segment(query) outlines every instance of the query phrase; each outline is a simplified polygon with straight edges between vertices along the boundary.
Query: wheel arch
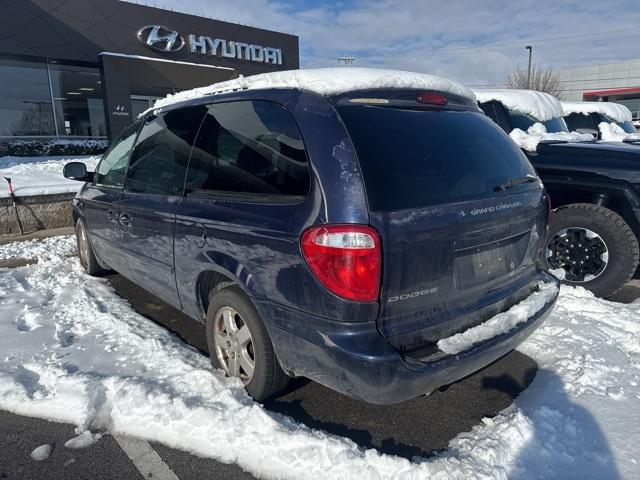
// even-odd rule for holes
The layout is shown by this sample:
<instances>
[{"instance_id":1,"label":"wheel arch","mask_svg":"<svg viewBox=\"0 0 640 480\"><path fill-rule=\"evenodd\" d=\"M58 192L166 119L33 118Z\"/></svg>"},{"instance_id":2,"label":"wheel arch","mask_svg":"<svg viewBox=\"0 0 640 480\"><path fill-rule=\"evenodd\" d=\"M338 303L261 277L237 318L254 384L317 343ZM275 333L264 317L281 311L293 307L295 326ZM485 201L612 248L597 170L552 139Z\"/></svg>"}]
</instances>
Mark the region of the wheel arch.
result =
<instances>
[{"instance_id":1,"label":"wheel arch","mask_svg":"<svg viewBox=\"0 0 640 480\"><path fill-rule=\"evenodd\" d=\"M251 293L245 284L239 279L228 272L223 272L213 269L208 269L200 272L195 283L196 295L195 295L198 305L199 312L202 319L206 320L207 311L212 298L218 292L227 287L237 287L242 291L257 308L256 304L252 299Z\"/></svg>"},{"instance_id":2,"label":"wheel arch","mask_svg":"<svg viewBox=\"0 0 640 480\"><path fill-rule=\"evenodd\" d=\"M552 209L578 203L586 203L600 206L613 211L622 217L632 230L638 240L640 241L640 222L634 210L640 208L640 201L635 193L625 188L616 188L616 186L574 183L570 184L564 183L545 182L545 186L550 197Z\"/></svg>"}]
</instances>

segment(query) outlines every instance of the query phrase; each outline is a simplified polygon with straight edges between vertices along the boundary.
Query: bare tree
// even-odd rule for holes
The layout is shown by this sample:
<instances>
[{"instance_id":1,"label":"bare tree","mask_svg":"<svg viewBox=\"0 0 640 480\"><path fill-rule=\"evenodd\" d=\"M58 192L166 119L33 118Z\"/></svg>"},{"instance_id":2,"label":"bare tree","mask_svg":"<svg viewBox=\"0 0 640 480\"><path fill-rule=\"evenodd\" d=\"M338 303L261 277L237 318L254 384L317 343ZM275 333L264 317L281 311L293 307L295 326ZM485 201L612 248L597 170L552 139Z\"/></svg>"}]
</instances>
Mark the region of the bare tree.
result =
<instances>
[{"instance_id":1,"label":"bare tree","mask_svg":"<svg viewBox=\"0 0 640 480\"><path fill-rule=\"evenodd\" d=\"M548 93L554 96L560 100L564 98L564 91L558 74L553 68L534 64L531 68L531 77L530 86L528 83L528 70L526 66L517 69L508 75L505 84L507 88L514 89L528 89L540 91Z\"/></svg>"}]
</instances>

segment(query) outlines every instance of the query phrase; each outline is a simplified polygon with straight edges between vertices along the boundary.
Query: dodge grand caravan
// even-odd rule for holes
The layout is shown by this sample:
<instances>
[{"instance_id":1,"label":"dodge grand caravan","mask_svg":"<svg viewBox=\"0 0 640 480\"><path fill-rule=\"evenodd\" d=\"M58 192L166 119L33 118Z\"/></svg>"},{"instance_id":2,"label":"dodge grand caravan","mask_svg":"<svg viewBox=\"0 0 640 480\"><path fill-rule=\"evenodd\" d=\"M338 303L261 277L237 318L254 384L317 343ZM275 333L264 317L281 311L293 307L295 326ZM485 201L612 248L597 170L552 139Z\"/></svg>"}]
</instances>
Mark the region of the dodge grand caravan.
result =
<instances>
[{"instance_id":1,"label":"dodge grand caravan","mask_svg":"<svg viewBox=\"0 0 640 480\"><path fill-rule=\"evenodd\" d=\"M86 182L75 200L74 215L81 263L90 275L112 268L205 325L212 364L244 382L248 393L261 401L281 390L290 377L307 377L347 395L381 404L400 402L430 392L478 370L509 352L538 326L551 311L557 296L557 280L536 268L549 213L546 193L527 159L500 128L478 110L473 94L461 85L437 77L401 72L352 68L282 72L234 80L182 95L145 114L115 139L94 173L78 162L65 165L65 176Z\"/></svg>"}]
</instances>

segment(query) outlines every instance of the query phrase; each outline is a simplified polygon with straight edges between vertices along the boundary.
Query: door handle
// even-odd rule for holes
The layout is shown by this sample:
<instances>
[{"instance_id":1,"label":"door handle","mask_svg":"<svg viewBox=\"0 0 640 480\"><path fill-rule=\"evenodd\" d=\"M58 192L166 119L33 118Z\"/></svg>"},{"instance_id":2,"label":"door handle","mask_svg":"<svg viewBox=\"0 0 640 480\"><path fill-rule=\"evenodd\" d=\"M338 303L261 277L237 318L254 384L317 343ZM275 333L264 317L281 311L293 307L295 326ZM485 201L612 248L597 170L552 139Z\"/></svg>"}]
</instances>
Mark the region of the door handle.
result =
<instances>
[{"instance_id":1,"label":"door handle","mask_svg":"<svg viewBox=\"0 0 640 480\"><path fill-rule=\"evenodd\" d=\"M123 226L127 227L130 225L131 221L131 217L127 214L121 214L119 218L119 223Z\"/></svg>"}]
</instances>

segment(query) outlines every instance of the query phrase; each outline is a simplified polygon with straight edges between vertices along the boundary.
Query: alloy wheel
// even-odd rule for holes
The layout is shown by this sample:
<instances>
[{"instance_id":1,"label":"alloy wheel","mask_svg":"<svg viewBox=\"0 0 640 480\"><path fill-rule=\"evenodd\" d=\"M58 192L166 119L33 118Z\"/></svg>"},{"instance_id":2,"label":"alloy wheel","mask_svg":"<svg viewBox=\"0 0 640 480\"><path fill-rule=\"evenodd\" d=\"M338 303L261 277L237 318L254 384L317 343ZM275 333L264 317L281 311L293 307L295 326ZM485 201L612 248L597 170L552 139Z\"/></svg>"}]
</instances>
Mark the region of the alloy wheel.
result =
<instances>
[{"instance_id":1,"label":"alloy wheel","mask_svg":"<svg viewBox=\"0 0 640 480\"><path fill-rule=\"evenodd\" d=\"M85 228L81 224L78 229L79 230L78 235L78 251L80 259L82 266L86 269L89 262L89 245Z\"/></svg>"},{"instance_id":2,"label":"alloy wheel","mask_svg":"<svg viewBox=\"0 0 640 480\"><path fill-rule=\"evenodd\" d=\"M548 242L546 250L546 257L548 265L553 269L564 269L566 272L565 281L575 283L582 283L591 281L601 275L607 267L609 260L609 251L606 244L601 236L589 229L581 227L573 227L559 230Z\"/></svg>"},{"instance_id":3,"label":"alloy wheel","mask_svg":"<svg viewBox=\"0 0 640 480\"><path fill-rule=\"evenodd\" d=\"M251 333L247 325L240 314L233 307L225 306L218 310L213 323L215 352L220 365L228 375L239 378L246 384L250 383L255 370L255 358Z\"/></svg>"}]
</instances>

